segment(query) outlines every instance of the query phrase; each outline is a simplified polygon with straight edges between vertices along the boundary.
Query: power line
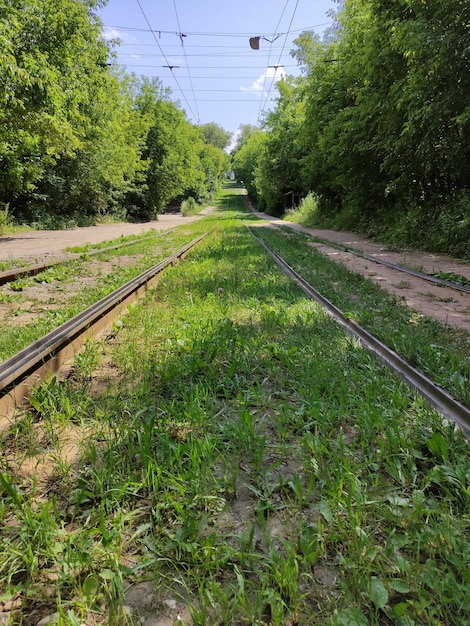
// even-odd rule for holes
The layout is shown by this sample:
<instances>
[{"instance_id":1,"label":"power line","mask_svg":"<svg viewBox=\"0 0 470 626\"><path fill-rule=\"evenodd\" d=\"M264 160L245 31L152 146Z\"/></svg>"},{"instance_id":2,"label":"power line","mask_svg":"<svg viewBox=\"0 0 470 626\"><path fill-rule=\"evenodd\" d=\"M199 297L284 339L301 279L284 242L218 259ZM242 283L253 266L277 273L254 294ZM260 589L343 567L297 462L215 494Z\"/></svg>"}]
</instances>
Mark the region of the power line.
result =
<instances>
[{"instance_id":1,"label":"power line","mask_svg":"<svg viewBox=\"0 0 470 626\"><path fill-rule=\"evenodd\" d=\"M251 66L248 68L245 66L223 66L218 65L214 66L192 66L192 69L216 69L221 70L225 69L228 70L235 69L239 70L256 69L254 70L266 69L266 65L260 66ZM165 67L176 67L171 65L143 64L130 64L124 63L118 65L124 65L127 67L133 67L152 68L157 69ZM299 67L295 64L290 65L283 65L283 67L291 68L295 68ZM228 76L223 78L229 78Z\"/></svg>"},{"instance_id":2,"label":"power line","mask_svg":"<svg viewBox=\"0 0 470 626\"><path fill-rule=\"evenodd\" d=\"M285 4L277 25L275 30L277 31L279 27L287 7L290 0L286 0ZM267 74L267 69L264 75L262 90L262 93L264 93L265 89ZM272 49L272 41L270 44L267 65L269 67ZM260 103L260 108L258 114L258 121L259 121L261 113L262 99Z\"/></svg>"},{"instance_id":3,"label":"power line","mask_svg":"<svg viewBox=\"0 0 470 626\"><path fill-rule=\"evenodd\" d=\"M270 87L268 93L266 97L265 104L267 103L270 94L274 83L274 79L276 75L277 68L280 67L280 63L284 50L290 31L298 6L300 0L296 0L296 3L294 9L289 26L280 55L279 56L278 63L274 66L275 68ZM264 106L263 111L264 113Z\"/></svg>"},{"instance_id":4,"label":"power line","mask_svg":"<svg viewBox=\"0 0 470 626\"><path fill-rule=\"evenodd\" d=\"M145 21L146 21L163 56L167 65L171 72L179 89L181 92L186 103L187 103L188 107L192 114L194 119L198 119L194 113L192 108L187 99L185 94L181 88L176 77L173 72L173 66L169 62L166 56L157 39L154 31L152 31L149 21L146 15L140 2L140 0L136 0L137 3L144 17Z\"/></svg>"},{"instance_id":5,"label":"power line","mask_svg":"<svg viewBox=\"0 0 470 626\"><path fill-rule=\"evenodd\" d=\"M142 28L111 25L104 25L104 28L113 29L129 32L149 32L160 35L167 34L179 37L180 33L172 31L152 29L147 21L149 27L148 29ZM186 36L222 37L249 38L253 33L241 33L219 32L198 32L186 31ZM292 33L297 33L309 31L331 25L334 21L330 21L318 24L311 26L289 31L287 34ZM285 35L285 32L271 34L271 37L276 37ZM125 44L129 46L133 44ZM266 36L262 35L263 39Z\"/></svg>"},{"instance_id":6,"label":"power line","mask_svg":"<svg viewBox=\"0 0 470 626\"><path fill-rule=\"evenodd\" d=\"M189 79L191 88L194 98L197 115L197 123L200 124L200 120L198 108L197 103L195 96L193 84L192 82L190 70L183 38L187 36L183 34L181 28L178 13L176 5L176 0L173 0L173 4L175 11L175 13L179 30L180 30L179 35L181 41L181 45L183 49Z\"/></svg>"},{"instance_id":7,"label":"power line","mask_svg":"<svg viewBox=\"0 0 470 626\"><path fill-rule=\"evenodd\" d=\"M252 51L246 51L240 52L220 52L200 53L186 54L185 57L205 57L209 56L213 58L228 58L232 57L235 58L239 57L244 58L252 57ZM145 53L141 54L129 53L119 54L120 58L140 58L145 59L158 58L159 56L158 52L149 54ZM257 58L267 58L269 63L270 58L270 54L261 54L257 54ZM281 50L281 48L277 48L274 50Z\"/></svg>"},{"instance_id":8,"label":"power line","mask_svg":"<svg viewBox=\"0 0 470 626\"><path fill-rule=\"evenodd\" d=\"M122 38L126 39L125 32L136 33L133 42L126 43L121 40L122 48L115 65L131 71L141 72L150 76L157 76L168 85L167 73L169 69L179 91L171 97L174 101L184 105L197 123L201 123L198 102L247 103L258 109L258 121L269 104L277 100L272 94L273 86L279 76L279 67L285 68L291 74L299 66L296 62L280 65L288 43L292 46L295 34L331 25L331 21L296 30L291 30L299 0L295 6L288 31L260 37L270 44L267 53L266 48L258 53L257 61L264 65L247 66L247 56L254 58L245 42L253 33L233 32L204 32L182 31L182 23L180 19L181 1L172 0L178 30L159 30L152 27L143 7L145 0L137 0L140 11L146 21L142 29L129 26L103 26L106 31L116 30L104 36L119 38L122 30ZM284 0L282 12L276 27L277 32L283 21L287 21L290 0ZM229 80L240 79L239 85L250 85L232 90ZM218 80L218 84L211 82L201 85L206 89L199 89L198 80ZM283 47L274 43L279 37L283 37ZM270 62L279 56L279 62L274 66ZM137 39L142 39L147 43L135 43ZM268 79L272 80L267 93ZM275 68L272 77L270 68ZM203 65L192 65L200 61ZM210 75L214 70L218 76ZM218 89L210 89L211 84ZM141 46L142 52L135 47Z\"/></svg>"}]
</instances>

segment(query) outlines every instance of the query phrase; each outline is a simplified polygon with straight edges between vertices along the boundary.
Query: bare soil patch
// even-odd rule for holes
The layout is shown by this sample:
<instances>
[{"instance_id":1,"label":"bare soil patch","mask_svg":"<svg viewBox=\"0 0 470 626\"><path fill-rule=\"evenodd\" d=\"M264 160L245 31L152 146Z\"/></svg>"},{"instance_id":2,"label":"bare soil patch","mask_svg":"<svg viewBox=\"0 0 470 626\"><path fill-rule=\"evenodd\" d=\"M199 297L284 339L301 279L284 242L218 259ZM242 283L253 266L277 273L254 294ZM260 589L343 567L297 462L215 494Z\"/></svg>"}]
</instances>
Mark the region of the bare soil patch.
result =
<instances>
[{"instance_id":1,"label":"bare soil patch","mask_svg":"<svg viewBox=\"0 0 470 626\"><path fill-rule=\"evenodd\" d=\"M372 262L323 243L312 243L320 252L335 261L341 263L351 270L368 278L392 294L404 300L407 305L422 315L433 317L441 322L470 332L470 295L437 285ZM309 228L292 222L275 218L263 213L254 212L258 217L265 219L278 226L287 226L299 232L303 232L317 238L326 240L361 252L369 256L418 271L431 274L442 272L457 274L470 280L470 264L446 256L406 249L400 251L392 250L383 245L368 240L354 233Z\"/></svg>"}]
</instances>

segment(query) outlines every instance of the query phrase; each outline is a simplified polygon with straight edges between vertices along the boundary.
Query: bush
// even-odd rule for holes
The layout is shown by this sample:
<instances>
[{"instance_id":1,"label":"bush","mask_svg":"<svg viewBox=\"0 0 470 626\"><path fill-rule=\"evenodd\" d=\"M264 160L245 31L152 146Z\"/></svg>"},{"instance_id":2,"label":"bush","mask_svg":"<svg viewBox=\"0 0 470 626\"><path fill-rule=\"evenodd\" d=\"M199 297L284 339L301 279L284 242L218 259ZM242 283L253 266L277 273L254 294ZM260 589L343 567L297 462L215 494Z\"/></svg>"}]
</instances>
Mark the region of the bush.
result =
<instances>
[{"instance_id":1,"label":"bush","mask_svg":"<svg viewBox=\"0 0 470 626\"><path fill-rule=\"evenodd\" d=\"M9 229L12 225L12 219L9 213L9 205L1 203L0 206L0 235L4 235Z\"/></svg>"},{"instance_id":2,"label":"bush","mask_svg":"<svg viewBox=\"0 0 470 626\"><path fill-rule=\"evenodd\" d=\"M289 209L286 211L285 216L288 220L308 226L314 226L318 220L319 206L319 201L318 196L310 192L306 197L302 199L298 207Z\"/></svg>"},{"instance_id":3,"label":"bush","mask_svg":"<svg viewBox=\"0 0 470 626\"><path fill-rule=\"evenodd\" d=\"M202 206L196 202L196 201L192 196L182 202L181 207L181 213L185 216L193 215L197 213L201 210Z\"/></svg>"}]
</instances>

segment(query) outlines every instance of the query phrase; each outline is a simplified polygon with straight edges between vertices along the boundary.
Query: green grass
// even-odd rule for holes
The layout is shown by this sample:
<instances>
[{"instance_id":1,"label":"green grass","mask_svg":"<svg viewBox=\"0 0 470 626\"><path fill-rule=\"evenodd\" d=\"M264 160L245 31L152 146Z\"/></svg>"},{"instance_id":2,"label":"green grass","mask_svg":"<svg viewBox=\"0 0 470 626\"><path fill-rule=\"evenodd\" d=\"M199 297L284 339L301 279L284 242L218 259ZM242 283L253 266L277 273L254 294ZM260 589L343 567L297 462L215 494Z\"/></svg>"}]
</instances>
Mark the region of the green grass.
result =
<instances>
[{"instance_id":1,"label":"green grass","mask_svg":"<svg viewBox=\"0 0 470 626\"><path fill-rule=\"evenodd\" d=\"M451 391L458 398L470 406L470 336L466 332L447 326L404 305L401 299L388 294L371 281L326 258L308 244L309 237L289 231L284 233L267 228L256 228L256 234L261 237L316 289L355 321L392 348L412 365L420 369L437 383Z\"/></svg>"},{"instance_id":2,"label":"green grass","mask_svg":"<svg viewBox=\"0 0 470 626\"><path fill-rule=\"evenodd\" d=\"M468 542L470 503L470 462L468 441L432 409L288 280L235 217L243 210L241 200L231 188L221 202L224 211L214 215L220 226L180 263L165 273L156 288L130 310L104 342L90 342L64 385L51 380L35 392L31 415L14 423L4 437L1 481L0 600L17 602L11 623L37 623L41 617L57 613L57 624L135 624L152 614L154 618L175 601L181 624L421 625L470 624L470 550ZM298 240L291 261L320 279L325 269L313 270L319 260ZM336 284L332 295L350 305L351 315L365 316L357 303ZM128 589L139 583L151 594L147 601L131 604ZM269 242L286 252L286 236L257 228ZM77 455L66 454L71 436L77 443ZM403 334L416 332L411 324L400 329ZM364 295L351 286L358 302ZM375 294L377 308L383 295Z\"/></svg>"},{"instance_id":3,"label":"green grass","mask_svg":"<svg viewBox=\"0 0 470 626\"><path fill-rule=\"evenodd\" d=\"M89 243L79 246L74 246L66 248L66 251L74 253L86 253L92 251L124 244L129 245L134 241L137 245L143 240L147 240L151 238L161 236L158 232L152 229L143 234L123 236L123 235L116 239L95 243Z\"/></svg>"},{"instance_id":4,"label":"green grass","mask_svg":"<svg viewBox=\"0 0 470 626\"><path fill-rule=\"evenodd\" d=\"M51 285L53 298L56 303L60 302L61 306L50 310L39 303L40 314L27 324L17 324L13 315L4 326L0 338L0 361L5 360L83 310L141 273L190 241L197 235L207 231L214 224L214 220L208 217L200 220L200 225L194 227L190 234L182 227L171 232L155 234L155 240L136 238L134 244L112 250L106 250L91 259L83 252L83 258L58 264L33 277L21 277L3 288L0 297L4 302L13 301L17 304L21 304L21 299L11 297L20 295L29 286L44 283ZM88 285L85 290L79 280L80 276L93 275L93 261L110 261L110 266L106 273L102 269L96 285ZM136 256L135 262L123 267L119 266L118 261L120 255ZM34 292L28 291L24 299L29 302L34 301ZM122 243L122 237L112 242L107 242L103 247ZM126 241L132 242L134 238L130 237ZM116 258L116 264L112 263Z\"/></svg>"}]
</instances>

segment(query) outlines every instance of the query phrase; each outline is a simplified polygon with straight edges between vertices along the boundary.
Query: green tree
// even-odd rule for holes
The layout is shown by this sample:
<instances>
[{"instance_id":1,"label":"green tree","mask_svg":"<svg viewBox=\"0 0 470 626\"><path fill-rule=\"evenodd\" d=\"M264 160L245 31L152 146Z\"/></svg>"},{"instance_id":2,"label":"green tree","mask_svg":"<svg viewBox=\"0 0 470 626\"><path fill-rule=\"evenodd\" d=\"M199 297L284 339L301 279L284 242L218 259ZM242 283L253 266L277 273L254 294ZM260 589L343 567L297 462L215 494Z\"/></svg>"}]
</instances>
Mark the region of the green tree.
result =
<instances>
[{"instance_id":1,"label":"green tree","mask_svg":"<svg viewBox=\"0 0 470 626\"><path fill-rule=\"evenodd\" d=\"M23 194L34 190L34 184L61 155L72 155L81 146L84 121L84 110L94 94L95 87L107 74L108 47L101 35L101 22L93 15L93 9L103 3L68 0L11 0L3 6L0 23L0 199L15 206L17 199Z\"/></svg>"},{"instance_id":2,"label":"green tree","mask_svg":"<svg viewBox=\"0 0 470 626\"><path fill-rule=\"evenodd\" d=\"M136 98L136 106L145 120L148 127L145 145L142 156L147 165L145 182L137 192L132 193L128 200L134 208L134 212L145 218L151 218L161 211L171 201L191 194L197 200L204 198L207 192L207 181L202 156L206 145L200 129L192 125L186 118L185 113L169 100L169 92L165 91L158 79L142 79L139 92Z\"/></svg>"},{"instance_id":3,"label":"green tree","mask_svg":"<svg viewBox=\"0 0 470 626\"><path fill-rule=\"evenodd\" d=\"M90 217L106 213L122 218L126 217L124 202L127 194L143 183L147 164L140 158L149 126L134 106L135 77L107 72L96 87L94 97L88 104L81 132L80 146L72 155L64 154L44 174L35 186L35 194L46 199L48 210L60 215Z\"/></svg>"},{"instance_id":4,"label":"green tree","mask_svg":"<svg viewBox=\"0 0 470 626\"><path fill-rule=\"evenodd\" d=\"M223 150L229 145L232 135L232 133L224 130L221 126L215 123L207 123L200 127L203 133L206 143L210 144L222 150Z\"/></svg>"},{"instance_id":5,"label":"green tree","mask_svg":"<svg viewBox=\"0 0 470 626\"><path fill-rule=\"evenodd\" d=\"M303 79L287 78L277 83L279 96L276 109L268 114L264 126L266 137L263 148L260 153L256 179L257 195L267 213L281 215L285 206L285 194L291 191L302 192L303 188L302 183L300 165L306 151L302 139L302 132L304 121Z\"/></svg>"},{"instance_id":6,"label":"green tree","mask_svg":"<svg viewBox=\"0 0 470 626\"><path fill-rule=\"evenodd\" d=\"M257 183L258 168L267 137L267 133L259 129L252 128L248 137L241 147L235 153L233 159L233 167L236 177L245 185L250 196L255 200L260 199L259 192L259 187ZM260 208L264 208L261 203Z\"/></svg>"},{"instance_id":7,"label":"green tree","mask_svg":"<svg viewBox=\"0 0 470 626\"><path fill-rule=\"evenodd\" d=\"M248 141L252 135L258 132L259 127L253 125L247 124L241 124L236 134L236 140L235 145L231 153L234 156Z\"/></svg>"}]
</instances>

